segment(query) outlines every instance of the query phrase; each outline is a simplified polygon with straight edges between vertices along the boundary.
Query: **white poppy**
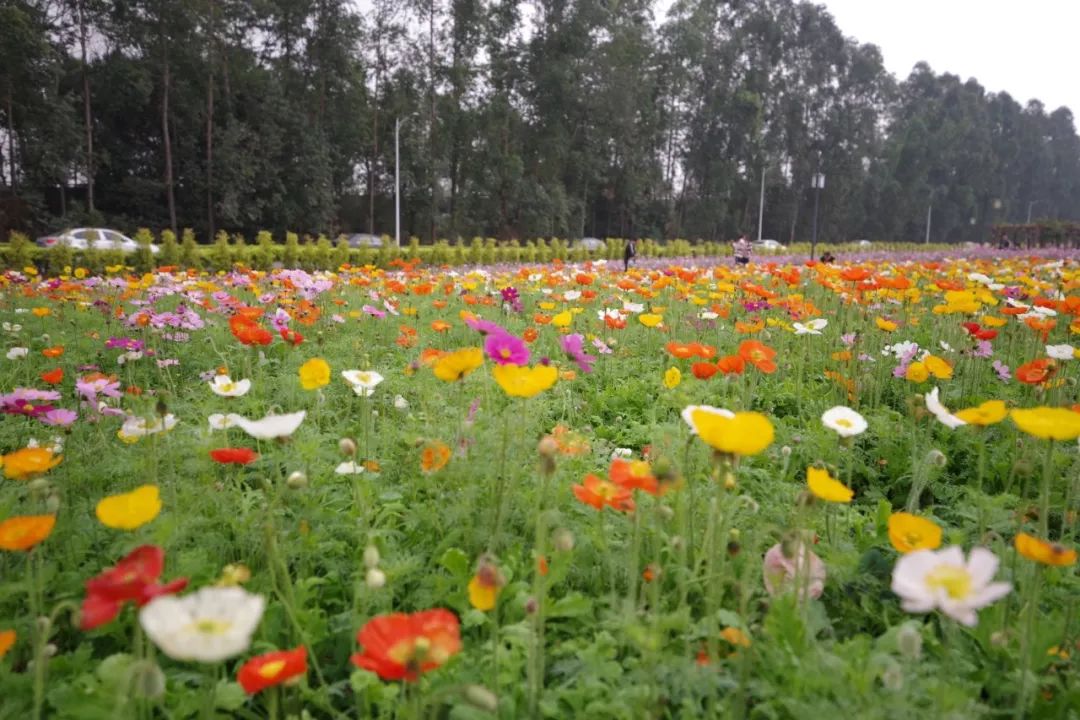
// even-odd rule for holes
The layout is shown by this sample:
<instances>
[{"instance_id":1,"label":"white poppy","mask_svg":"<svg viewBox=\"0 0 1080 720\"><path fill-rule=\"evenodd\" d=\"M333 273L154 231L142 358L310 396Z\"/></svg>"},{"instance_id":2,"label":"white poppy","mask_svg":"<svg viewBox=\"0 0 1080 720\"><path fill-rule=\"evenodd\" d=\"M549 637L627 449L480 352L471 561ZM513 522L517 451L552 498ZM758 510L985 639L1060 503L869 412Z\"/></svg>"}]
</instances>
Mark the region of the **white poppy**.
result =
<instances>
[{"instance_id":1,"label":"white poppy","mask_svg":"<svg viewBox=\"0 0 1080 720\"><path fill-rule=\"evenodd\" d=\"M406 411L409 407L409 403L404 397L400 395L396 395L394 399L393 404L396 409L400 411Z\"/></svg>"},{"instance_id":2,"label":"white poppy","mask_svg":"<svg viewBox=\"0 0 1080 720\"><path fill-rule=\"evenodd\" d=\"M349 383L353 390L358 396L367 397L371 396L374 392L376 386L384 380L383 376L377 372L373 371L347 370L341 372L342 377Z\"/></svg>"},{"instance_id":3,"label":"white poppy","mask_svg":"<svg viewBox=\"0 0 1080 720\"><path fill-rule=\"evenodd\" d=\"M145 417L133 416L127 417L117 434L120 439L128 442L132 442L142 437L168 431L174 428L178 421L174 415L170 413L162 417L155 417L151 420Z\"/></svg>"},{"instance_id":4,"label":"white poppy","mask_svg":"<svg viewBox=\"0 0 1080 720\"><path fill-rule=\"evenodd\" d=\"M967 279L972 282L977 282L985 285L989 285L992 281L991 278L981 273L973 273L968 273Z\"/></svg>"},{"instance_id":5,"label":"white poppy","mask_svg":"<svg viewBox=\"0 0 1080 720\"><path fill-rule=\"evenodd\" d=\"M234 382L228 375L215 375L209 384L211 389L216 395L224 397L239 397L248 393L251 387L251 381L248 379L242 379Z\"/></svg>"},{"instance_id":6,"label":"white poppy","mask_svg":"<svg viewBox=\"0 0 1080 720\"><path fill-rule=\"evenodd\" d=\"M4 331L8 332L12 334L18 334L22 329L22 324L15 324L5 321L2 325Z\"/></svg>"},{"instance_id":7,"label":"white poppy","mask_svg":"<svg viewBox=\"0 0 1080 720\"><path fill-rule=\"evenodd\" d=\"M820 331L828 325L828 320L823 318L817 318L809 321L805 324L797 322L793 323L796 335L804 335L806 334L821 335Z\"/></svg>"},{"instance_id":8,"label":"white poppy","mask_svg":"<svg viewBox=\"0 0 1080 720\"><path fill-rule=\"evenodd\" d=\"M358 475L365 472L364 466L354 460L349 460L341 463L335 468L335 473L339 475Z\"/></svg>"},{"instance_id":9,"label":"white poppy","mask_svg":"<svg viewBox=\"0 0 1080 720\"><path fill-rule=\"evenodd\" d=\"M235 423L231 416L218 413L208 415L207 419L211 430L225 430L235 426Z\"/></svg>"},{"instance_id":10,"label":"white poppy","mask_svg":"<svg viewBox=\"0 0 1080 720\"><path fill-rule=\"evenodd\" d=\"M628 459L632 457L633 453L632 449L626 448L617 448L612 451L611 458L613 460L621 458L624 459Z\"/></svg>"},{"instance_id":11,"label":"white poppy","mask_svg":"<svg viewBox=\"0 0 1080 720\"><path fill-rule=\"evenodd\" d=\"M141 351L128 351L117 357L117 365L123 365L128 362L136 361L143 358L143 354Z\"/></svg>"},{"instance_id":12,"label":"white poppy","mask_svg":"<svg viewBox=\"0 0 1080 720\"><path fill-rule=\"evenodd\" d=\"M887 346L882 349L882 355L891 355L898 359L913 354L918 351L919 347L917 344L911 341L904 341L902 342Z\"/></svg>"},{"instance_id":13,"label":"white poppy","mask_svg":"<svg viewBox=\"0 0 1080 720\"><path fill-rule=\"evenodd\" d=\"M264 611L265 603L263 596L251 594L239 587L206 587L183 597L165 595L157 597L139 611L139 620L142 628L163 653L176 660L193 660L208 663L220 662L240 654L247 650Z\"/></svg>"},{"instance_id":14,"label":"white poppy","mask_svg":"<svg viewBox=\"0 0 1080 720\"><path fill-rule=\"evenodd\" d=\"M1075 358L1074 349L1071 345L1065 344L1060 344L1058 345L1047 345L1045 348L1047 356L1056 360L1067 360Z\"/></svg>"},{"instance_id":15,"label":"white poppy","mask_svg":"<svg viewBox=\"0 0 1080 720\"><path fill-rule=\"evenodd\" d=\"M295 413L280 415L268 415L261 419L256 421L248 419L236 414L229 414L227 418L253 438L267 440L290 436L294 433L306 417L306 411L300 411Z\"/></svg>"},{"instance_id":16,"label":"white poppy","mask_svg":"<svg viewBox=\"0 0 1080 720\"><path fill-rule=\"evenodd\" d=\"M991 582L999 563L998 559L988 548L974 547L966 560L961 549L955 545L942 550L920 550L903 555L894 566L891 588L901 599L901 605L906 612L925 613L937 609L966 626L977 625L977 610L994 602L1011 592L1011 584L1006 582Z\"/></svg>"},{"instance_id":17,"label":"white poppy","mask_svg":"<svg viewBox=\"0 0 1080 720\"><path fill-rule=\"evenodd\" d=\"M573 302L580 298L582 294L581 291L573 290L564 293L564 299L569 302Z\"/></svg>"},{"instance_id":18,"label":"white poppy","mask_svg":"<svg viewBox=\"0 0 1080 720\"><path fill-rule=\"evenodd\" d=\"M29 351L27 347L12 347L6 354L7 359L14 360L24 358L28 355Z\"/></svg>"},{"instance_id":19,"label":"white poppy","mask_svg":"<svg viewBox=\"0 0 1080 720\"><path fill-rule=\"evenodd\" d=\"M952 429L968 424L967 422L953 414L939 401L939 388L936 387L924 396L926 407L941 423Z\"/></svg>"},{"instance_id":20,"label":"white poppy","mask_svg":"<svg viewBox=\"0 0 1080 720\"><path fill-rule=\"evenodd\" d=\"M717 319L720 316L716 313L711 311L702 311L698 316L700 319L708 321Z\"/></svg>"},{"instance_id":21,"label":"white poppy","mask_svg":"<svg viewBox=\"0 0 1080 720\"><path fill-rule=\"evenodd\" d=\"M938 342L943 351L950 352L955 352L954 348L945 341L943 340Z\"/></svg>"},{"instance_id":22,"label":"white poppy","mask_svg":"<svg viewBox=\"0 0 1080 720\"><path fill-rule=\"evenodd\" d=\"M643 312L645 308L644 304L636 303L632 303L624 300L623 306L623 310L630 313L639 313Z\"/></svg>"},{"instance_id":23,"label":"white poppy","mask_svg":"<svg viewBox=\"0 0 1080 720\"><path fill-rule=\"evenodd\" d=\"M734 418L734 413L726 409L705 405L692 405L684 408L681 412L681 416L684 421L689 427L693 435L697 435L698 433L693 417L696 412L700 411L722 416L726 418Z\"/></svg>"},{"instance_id":24,"label":"white poppy","mask_svg":"<svg viewBox=\"0 0 1080 720\"><path fill-rule=\"evenodd\" d=\"M856 411L845 406L836 406L824 412L821 419L825 427L836 432L842 437L852 437L860 434L868 428L867 421Z\"/></svg>"}]
</instances>

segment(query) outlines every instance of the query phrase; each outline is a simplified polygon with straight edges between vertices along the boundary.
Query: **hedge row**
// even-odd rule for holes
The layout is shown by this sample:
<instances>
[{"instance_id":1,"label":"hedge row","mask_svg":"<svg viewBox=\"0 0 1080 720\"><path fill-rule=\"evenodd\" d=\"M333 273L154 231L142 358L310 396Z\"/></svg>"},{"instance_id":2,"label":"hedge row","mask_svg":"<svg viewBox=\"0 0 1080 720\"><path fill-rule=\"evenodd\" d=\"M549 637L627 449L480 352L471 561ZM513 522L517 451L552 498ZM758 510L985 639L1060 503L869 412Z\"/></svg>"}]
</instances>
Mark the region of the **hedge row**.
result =
<instances>
[{"instance_id":1,"label":"hedge row","mask_svg":"<svg viewBox=\"0 0 1080 720\"><path fill-rule=\"evenodd\" d=\"M0 246L0 265L11 270L35 265L42 273L58 274L69 268L82 267L93 273L102 273L108 266L127 265L143 272L161 266L176 266L214 271L243 267L266 270L277 267L300 268L311 270L334 270L344 265L389 267L396 258L407 261L417 258L424 264L457 266L508 263L544 263L556 260L572 262L603 259L621 261L625 240L608 238L603 248L591 252L556 238L531 240L522 244L515 240L501 243L493 239L475 238L469 243L441 241L433 245L422 245L415 236L399 250L386 237L382 248L350 248L343 237L334 242L324 236L303 238L292 232L286 234L284 243L276 242L269 231L259 232L254 243L248 243L243 236L219 232L213 244L199 245L192 230L185 230L179 240L170 230L163 231L157 240L148 229L139 229L134 238L140 247L134 254L115 250L76 250L60 244L48 249L39 248L23 234L12 233L6 246ZM637 256L647 258L710 257L731 255L730 244L715 242L693 243L683 240L660 243L646 239L638 242ZM874 250L931 249L944 246L875 243ZM798 244L786 249L791 254L808 254L808 244ZM856 251L856 246L829 246L837 253ZM159 253L151 253L150 244L157 242Z\"/></svg>"}]
</instances>

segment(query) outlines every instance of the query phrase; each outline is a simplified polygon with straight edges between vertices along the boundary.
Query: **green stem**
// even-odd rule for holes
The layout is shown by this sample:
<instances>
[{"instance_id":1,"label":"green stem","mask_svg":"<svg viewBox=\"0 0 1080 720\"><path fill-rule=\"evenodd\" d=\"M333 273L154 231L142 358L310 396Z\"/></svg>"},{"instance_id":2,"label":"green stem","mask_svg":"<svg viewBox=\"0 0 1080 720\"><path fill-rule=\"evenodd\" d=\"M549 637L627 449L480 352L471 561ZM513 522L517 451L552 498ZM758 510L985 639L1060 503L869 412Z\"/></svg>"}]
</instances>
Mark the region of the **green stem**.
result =
<instances>
[{"instance_id":1,"label":"green stem","mask_svg":"<svg viewBox=\"0 0 1080 720\"><path fill-rule=\"evenodd\" d=\"M1027 599L1027 607L1025 608L1024 631L1021 637L1021 686L1017 705L1014 716L1019 720L1027 716L1027 709L1029 690L1029 676L1031 672L1032 649L1031 644L1035 628L1035 619L1038 609L1038 602L1041 586L1042 575L1041 568L1036 564L1032 568L1033 576Z\"/></svg>"},{"instance_id":2,"label":"green stem","mask_svg":"<svg viewBox=\"0 0 1080 720\"><path fill-rule=\"evenodd\" d=\"M1046 447L1041 485L1039 523L1040 537L1044 539L1049 539L1050 484L1053 464L1054 440L1048 440Z\"/></svg>"}]
</instances>

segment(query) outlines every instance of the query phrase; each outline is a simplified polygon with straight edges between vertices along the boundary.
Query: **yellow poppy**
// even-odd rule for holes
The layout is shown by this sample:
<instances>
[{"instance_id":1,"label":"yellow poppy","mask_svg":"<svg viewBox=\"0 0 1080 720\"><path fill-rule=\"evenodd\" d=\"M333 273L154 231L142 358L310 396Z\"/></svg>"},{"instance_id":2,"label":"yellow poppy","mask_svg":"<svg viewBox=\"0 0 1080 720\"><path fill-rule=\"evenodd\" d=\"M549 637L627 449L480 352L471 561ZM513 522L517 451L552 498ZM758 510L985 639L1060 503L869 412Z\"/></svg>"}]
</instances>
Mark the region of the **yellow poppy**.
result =
<instances>
[{"instance_id":1,"label":"yellow poppy","mask_svg":"<svg viewBox=\"0 0 1080 720\"><path fill-rule=\"evenodd\" d=\"M651 313L645 313L638 316L639 322L643 325L650 328L657 327L661 323L663 319L662 315Z\"/></svg>"},{"instance_id":2,"label":"yellow poppy","mask_svg":"<svg viewBox=\"0 0 1080 720\"><path fill-rule=\"evenodd\" d=\"M817 498L828 502L845 503L850 503L855 493L838 480L830 476L827 470L811 467L807 471L807 484L810 491Z\"/></svg>"},{"instance_id":3,"label":"yellow poppy","mask_svg":"<svg viewBox=\"0 0 1080 720\"><path fill-rule=\"evenodd\" d=\"M670 367L665 373L663 379L663 383L667 389L673 389L681 383L681 373L677 367Z\"/></svg>"},{"instance_id":4,"label":"yellow poppy","mask_svg":"<svg viewBox=\"0 0 1080 720\"><path fill-rule=\"evenodd\" d=\"M153 485L144 485L130 492L114 495L102 499L96 506L95 513L100 522L106 526L114 529L133 530L153 520L160 512L162 505L157 487Z\"/></svg>"},{"instance_id":5,"label":"yellow poppy","mask_svg":"<svg viewBox=\"0 0 1080 720\"><path fill-rule=\"evenodd\" d=\"M1077 551L1057 543L1052 543L1021 532L1014 537L1014 546L1021 555L1028 559L1041 564L1060 566L1071 566L1077 562Z\"/></svg>"},{"instance_id":6,"label":"yellow poppy","mask_svg":"<svg viewBox=\"0 0 1080 720\"><path fill-rule=\"evenodd\" d=\"M558 379L558 370L552 366L539 365L532 367L508 364L495 366L492 373L496 381L508 396L530 398L552 387Z\"/></svg>"},{"instance_id":7,"label":"yellow poppy","mask_svg":"<svg viewBox=\"0 0 1080 720\"><path fill-rule=\"evenodd\" d=\"M1019 429L1028 434L1041 439L1062 440L1073 440L1080 436L1080 414L1065 408L1038 407L1029 409L1015 409L1011 411L1010 416Z\"/></svg>"},{"instance_id":8,"label":"yellow poppy","mask_svg":"<svg viewBox=\"0 0 1080 720\"><path fill-rule=\"evenodd\" d=\"M922 362L915 361L911 363L908 367L905 373L905 379L914 383L921 383L926 381L930 375L926 365Z\"/></svg>"},{"instance_id":9,"label":"yellow poppy","mask_svg":"<svg viewBox=\"0 0 1080 720\"><path fill-rule=\"evenodd\" d=\"M478 573L472 578L468 584L468 592L470 604L476 609L482 611L489 611L495 607L498 591L498 586L494 583L485 581Z\"/></svg>"},{"instance_id":10,"label":"yellow poppy","mask_svg":"<svg viewBox=\"0 0 1080 720\"><path fill-rule=\"evenodd\" d=\"M459 381L483 364L483 351L478 347L465 348L443 355L434 363L433 370L436 377L447 382Z\"/></svg>"},{"instance_id":11,"label":"yellow poppy","mask_svg":"<svg viewBox=\"0 0 1080 720\"><path fill-rule=\"evenodd\" d=\"M898 323L878 317L875 321L876 326L880 329L887 332L894 332L898 327Z\"/></svg>"},{"instance_id":12,"label":"yellow poppy","mask_svg":"<svg viewBox=\"0 0 1080 720\"><path fill-rule=\"evenodd\" d=\"M893 512L888 519L888 533L891 544L897 551L905 554L916 550L935 549L939 547L942 541L942 530L938 525L927 519L905 512Z\"/></svg>"},{"instance_id":13,"label":"yellow poppy","mask_svg":"<svg viewBox=\"0 0 1080 720\"><path fill-rule=\"evenodd\" d=\"M705 443L722 453L744 456L756 455L764 450L772 443L774 436L774 429L770 420L764 415L754 412L739 412L729 416L703 408L696 408L690 412L690 423Z\"/></svg>"},{"instance_id":14,"label":"yellow poppy","mask_svg":"<svg viewBox=\"0 0 1080 720\"><path fill-rule=\"evenodd\" d=\"M302 387L306 390L313 390L326 386L330 381L331 370L329 364L321 358L314 358L304 363L299 369L299 376Z\"/></svg>"},{"instance_id":15,"label":"yellow poppy","mask_svg":"<svg viewBox=\"0 0 1080 720\"><path fill-rule=\"evenodd\" d=\"M936 378L944 380L953 378L953 368L948 362L937 356L930 355L923 360L928 372Z\"/></svg>"},{"instance_id":16,"label":"yellow poppy","mask_svg":"<svg viewBox=\"0 0 1080 720\"><path fill-rule=\"evenodd\" d=\"M552 317L551 324L557 327L569 327L572 322L573 314L569 311L564 311Z\"/></svg>"},{"instance_id":17,"label":"yellow poppy","mask_svg":"<svg viewBox=\"0 0 1080 720\"><path fill-rule=\"evenodd\" d=\"M986 426L1000 422L1007 416L1008 412L1005 403L999 400L989 400L976 407L968 408L953 413L962 420L971 425Z\"/></svg>"}]
</instances>

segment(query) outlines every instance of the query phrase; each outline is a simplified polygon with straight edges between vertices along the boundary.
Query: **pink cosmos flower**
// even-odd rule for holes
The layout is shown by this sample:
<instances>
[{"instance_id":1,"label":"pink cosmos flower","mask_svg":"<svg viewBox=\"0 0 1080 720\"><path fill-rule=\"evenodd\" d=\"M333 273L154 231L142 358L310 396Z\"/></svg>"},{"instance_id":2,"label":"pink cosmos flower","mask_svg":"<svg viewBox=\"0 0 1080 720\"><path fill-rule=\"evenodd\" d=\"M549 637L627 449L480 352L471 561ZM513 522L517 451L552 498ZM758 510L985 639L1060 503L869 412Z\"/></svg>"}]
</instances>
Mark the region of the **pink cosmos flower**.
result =
<instances>
[{"instance_id":1,"label":"pink cosmos flower","mask_svg":"<svg viewBox=\"0 0 1080 720\"><path fill-rule=\"evenodd\" d=\"M529 363L530 352L523 340L504 331L489 333L484 344L485 352L489 358L498 364L503 365L511 364L518 365L525 365Z\"/></svg>"},{"instance_id":2,"label":"pink cosmos flower","mask_svg":"<svg viewBox=\"0 0 1080 720\"><path fill-rule=\"evenodd\" d=\"M570 358L576 362L580 370L585 374L591 373L593 369L592 365L597 360L596 356L585 353L583 348L584 338L581 334L576 333L560 337L560 344L563 350Z\"/></svg>"}]
</instances>

